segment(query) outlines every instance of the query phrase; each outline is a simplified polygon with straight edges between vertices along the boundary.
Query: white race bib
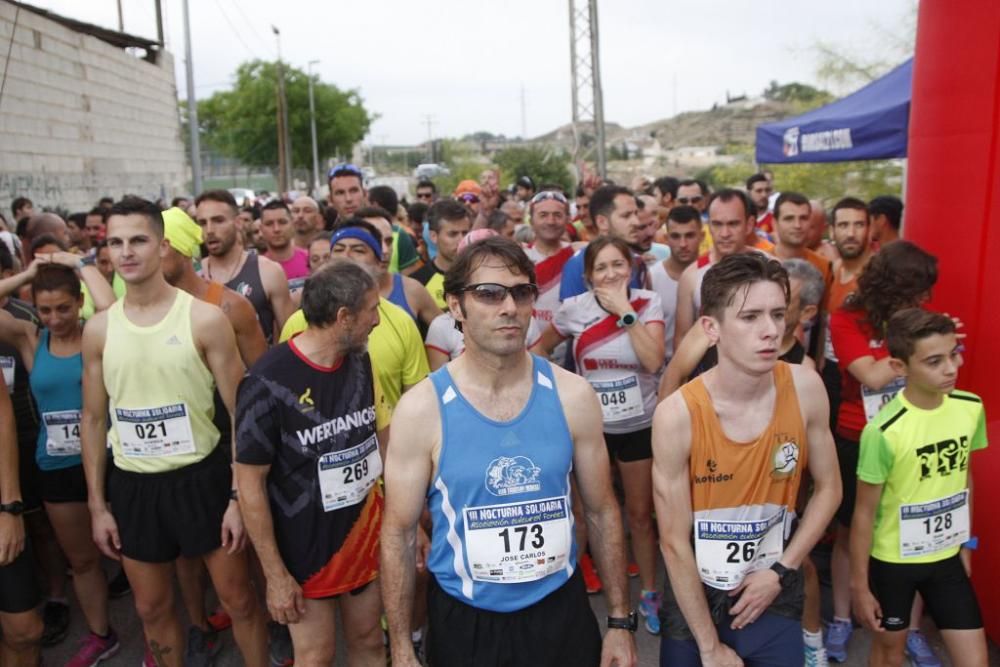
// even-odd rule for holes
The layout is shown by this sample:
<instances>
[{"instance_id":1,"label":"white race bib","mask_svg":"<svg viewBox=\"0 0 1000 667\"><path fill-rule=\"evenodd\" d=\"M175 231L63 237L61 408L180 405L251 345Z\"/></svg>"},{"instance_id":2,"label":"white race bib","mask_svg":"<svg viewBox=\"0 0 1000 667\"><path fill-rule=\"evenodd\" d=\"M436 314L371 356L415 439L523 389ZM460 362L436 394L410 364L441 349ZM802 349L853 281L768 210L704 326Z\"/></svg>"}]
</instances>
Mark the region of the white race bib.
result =
<instances>
[{"instance_id":1,"label":"white race bib","mask_svg":"<svg viewBox=\"0 0 1000 667\"><path fill-rule=\"evenodd\" d=\"M784 528L786 511L783 507L769 517L759 520L739 521L696 519L694 528L696 560L700 577L704 583L716 589L729 590L737 588L748 574L757 570L767 568L779 559L783 551Z\"/></svg>"},{"instance_id":2,"label":"white race bib","mask_svg":"<svg viewBox=\"0 0 1000 667\"><path fill-rule=\"evenodd\" d=\"M895 397L897 393L905 387L905 378L900 377L894 380L879 390L873 390L861 384L861 392L866 418L866 422L871 422L877 415L881 409Z\"/></svg>"},{"instance_id":3,"label":"white race bib","mask_svg":"<svg viewBox=\"0 0 1000 667\"><path fill-rule=\"evenodd\" d=\"M72 456L81 454L80 423L81 416L79 410L60 411L43 413L42 418L46 431L46 452L48 456Z\"/></svg>"},{"instance_id":4,"label":"white race bib","mask_svg":"<svg viewBox=\"0 0 1000 667\"><path fill-rule=\"evenodd\" d=\"M328 512L354 505L364 500L382 472L382 466L377 437L373 434L361 444L345 450L324 454L318 459L317 468L324 511Z\"/></svg>"},{"instance_id":5,"label":"white race bib","mask_svg":"<svg viewBox=\"0 0 1000 667\"><path fill-rule=\"evenodd\" d=\"M168 457L195 453L196 449L192 434L190 417L186 404L181 403L150 408L132 409L115 408L117 430L123 454L128 457Z\"/></svg>"},{"instance_id":6,"label":"white race bib","mask_svg":"<svg viewBox=\"0 0 1000 667\"><path fill-rule=\"evenodd\" d=\"M472 577L476 581L506 584L535 581L566 568L572 543L571 508L567 497L556 497L542 500L465 508L464 513L465 540Z\"/></svg>"},{"instance_id":7,"label":"white race bib","mask_svg":"<svg viewBox=\"0 0 1000 667\"><path fill-rule=\"evenodd\" d=\"M8 389L8 393L12 395L14 388L16 363L14 357L10 356L0 356L0 369L2 369L3 377Z\"/></svg>"},{"instance_id":8,"label":"white race bib","mask_svg":"<svg viewBox=\"0 0 1000 667\"><path fill-rule=\"evenodd\" d=\"M643 398L637 375L633 373L627 373L622 377L615 379L598 379L592 376L588 378L600 401L604 423L613 423L623 421L630 418L642 416L644 411Z\"/></svg>"},{"instance_id":9,"label":"white race bib","mask_svg":"<svg viewBox=\"0 0 1000 667\"><path fill-rule=\"evenodd\" d=\"M904 558L925 556L960 545L970 538L970 523L968 499L968 489L955 494L927 502L900 506L900 556Z\"/></svg>"}]
</instances>

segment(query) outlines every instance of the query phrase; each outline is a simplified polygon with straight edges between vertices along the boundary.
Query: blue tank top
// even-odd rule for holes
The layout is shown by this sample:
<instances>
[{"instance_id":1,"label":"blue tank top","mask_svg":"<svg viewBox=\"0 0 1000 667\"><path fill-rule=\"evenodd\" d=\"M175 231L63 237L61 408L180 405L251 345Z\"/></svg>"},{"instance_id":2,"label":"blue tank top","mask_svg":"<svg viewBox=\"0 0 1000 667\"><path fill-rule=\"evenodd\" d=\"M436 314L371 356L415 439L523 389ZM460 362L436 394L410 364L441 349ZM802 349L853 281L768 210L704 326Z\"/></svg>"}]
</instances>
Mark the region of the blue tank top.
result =
<instances>
[{"instance_id":1,"label":"blue tank top","mask_svg":"<svg viewBox=\"0 0 1000 667\"><path fill-rule=\"evenodd\" d=\"M49 349L49 331L42 329L29 378L30 385L41 419L36 448L36 460L40 469L47 471L63 469L81 464L80 447L80 412L82 408L82 354L78 353L67 357L53 356Z\"/></svg>"},{"instance_id":2,"label":"blue tank top","mask_svg":"<svg viewBox=\"0 0 1000 667\"><path fill-rule=\"evenodd\" d=\"M403 279L402 274L392 273L393 283L392 290L386 299L403 309L412 319L417 320L416 316L412 311L406 299L403 284Z\"/></svg>"},{"instance_id":3,"label":"blue tank top","mask_svg":"<svg viewBox=\"0 0 1000 667\"><path fill-rule=\"evenodd\" d=\"M482 415L459 393L446 366L430 375L438 397L443 432L437 474L427 495L434 528L428 567L444 591L472 607L499 612L513 612L532 605L565 584L575 569L577 557L570 496L569 476L572 468L573 445L549 362L533 355L534 385L525 409L512 421L496 422Z\"/></svg>"}]
</instances>

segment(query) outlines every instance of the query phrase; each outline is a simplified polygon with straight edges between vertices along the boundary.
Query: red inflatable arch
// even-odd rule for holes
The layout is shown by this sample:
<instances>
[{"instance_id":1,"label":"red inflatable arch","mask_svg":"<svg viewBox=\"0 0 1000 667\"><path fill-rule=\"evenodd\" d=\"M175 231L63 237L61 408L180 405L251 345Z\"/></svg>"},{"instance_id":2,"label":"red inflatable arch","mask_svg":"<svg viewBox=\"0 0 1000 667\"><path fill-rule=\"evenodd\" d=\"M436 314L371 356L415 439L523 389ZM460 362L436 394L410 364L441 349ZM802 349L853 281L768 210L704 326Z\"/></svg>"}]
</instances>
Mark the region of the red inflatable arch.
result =
<instances>
[{"instance_id":1,"label":"red inflatable arch","mask_svg":"<svg viewBox=\"0 0 1000 667\"><path fill-rule=\"evenodd\" d=\"M990 448L973 457L974 499L973 531L981 541L973 561L973 580L986 617L986 630L994 641L1000 641L1000 492L1000 270L1000 3L995 0L922 0L919 10L910 122L904 236L939 257L940 276L931 306L961 318L965 324L967 351L959 385L984 397L989 423Z\"/></svg>"}]
</instances>

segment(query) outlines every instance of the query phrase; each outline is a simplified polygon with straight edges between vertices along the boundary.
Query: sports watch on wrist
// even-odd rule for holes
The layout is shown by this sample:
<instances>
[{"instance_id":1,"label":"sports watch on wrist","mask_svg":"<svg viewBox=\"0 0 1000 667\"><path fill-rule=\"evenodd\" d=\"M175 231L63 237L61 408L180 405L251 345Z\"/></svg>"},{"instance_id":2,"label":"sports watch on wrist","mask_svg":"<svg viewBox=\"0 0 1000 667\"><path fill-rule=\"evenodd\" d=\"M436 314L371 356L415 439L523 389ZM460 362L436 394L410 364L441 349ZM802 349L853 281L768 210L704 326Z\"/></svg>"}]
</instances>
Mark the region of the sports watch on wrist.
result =
<instances>
[{"instance_id":1,"label":"sports watch on wrist","mask_svg":"<svg viewBox=\"0 0 1000 667\"><path fill-rule=\"evenodd\" d=\"M617 326L620 328L628 328L632 326L637 323L638 317L634 311L629 311L620 316L617 322Z\"/></svg>"},{"instance_id":2,"label":"sports watch on wrist","mask_svg":"<svg viewBox=\"0 0 1000 667\"><path fill-rule=\"evenodd\" d=\"M5 504L0 504L0 512L4 512L9 513L15 516L18 516L22 514L24 510L24 503L20 500Z\"/></svg>"},{"instance_id":3,"label":"sports watch on wrist","mask_svg":"<svg viewBox=\"0 0 1000 667\"><path fill-rule=\"evenodd\" d=\"M771 570L777 574L779 579L779 584L784 584L785 578L791 573L795 571L795 570L783 566L780 562L776 561L770 566L770 570Z\"/></svg>"},{"instance_id":4,"label":"sports watch on wrist","mask_svg":"<svg viewBox=\"0 0 1000 667\"><path fill-rule=\"evenodd\" d=\"M626 630L632 633L636 632L638 625L637 615L635 611L631 611L627 617L617 617L607 616L607 627L610 629L621 629Z\"/></svg>"}]
</instances>

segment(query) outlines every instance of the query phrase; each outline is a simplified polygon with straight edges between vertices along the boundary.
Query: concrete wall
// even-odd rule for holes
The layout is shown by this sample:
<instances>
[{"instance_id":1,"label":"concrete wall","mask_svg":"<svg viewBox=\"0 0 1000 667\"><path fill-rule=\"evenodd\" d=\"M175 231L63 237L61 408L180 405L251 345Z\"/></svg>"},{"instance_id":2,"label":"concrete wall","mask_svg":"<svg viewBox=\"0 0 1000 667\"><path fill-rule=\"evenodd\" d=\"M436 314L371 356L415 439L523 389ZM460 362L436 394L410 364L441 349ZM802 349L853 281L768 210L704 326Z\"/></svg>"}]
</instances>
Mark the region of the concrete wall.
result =
<instances>
[{"instance_id":1,"label":"concrete wall","mask_svg":"<svg viewBox=\"0 0 1000 667\"><path fill-rule=\"evenodd\" d=\"M0 0L0 73L1 77L13 31L13 42L0 109L0 208L9 219L11 199L26 195L39 207L63 207L71 211L88 210L105 194L117 198L127 193L153 198L180 194L186 180L186 162L181 139L173 61L169 54L161 53L156 66L94 37L74 31L22 8L14 31L15 6Z\"/></svg>"}]
</instances>

